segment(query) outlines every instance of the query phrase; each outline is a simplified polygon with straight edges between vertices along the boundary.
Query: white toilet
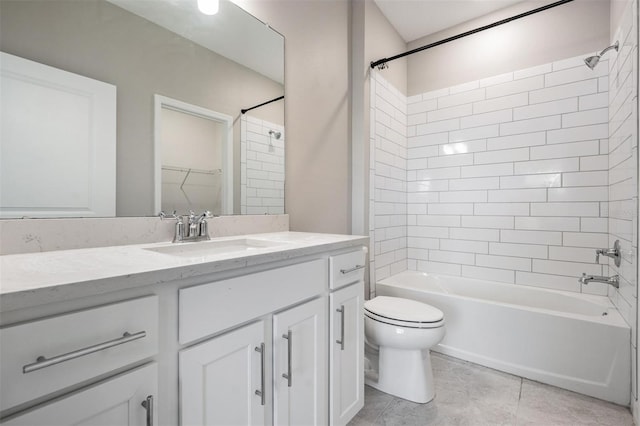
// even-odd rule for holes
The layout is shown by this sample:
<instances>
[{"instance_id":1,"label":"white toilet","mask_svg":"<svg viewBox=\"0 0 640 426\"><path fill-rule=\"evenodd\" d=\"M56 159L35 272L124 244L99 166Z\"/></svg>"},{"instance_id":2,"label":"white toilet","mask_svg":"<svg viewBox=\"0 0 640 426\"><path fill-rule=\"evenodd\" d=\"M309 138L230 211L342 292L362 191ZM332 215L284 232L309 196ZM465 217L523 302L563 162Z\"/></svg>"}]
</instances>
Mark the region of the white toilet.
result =
<instances>
[{"instance_id":1,"label":"white toilet","mask_svg":"<svg viewBox=\"0 0 640 426\"><path fill-rule=\"evenodd\" d=\"M365 302L365 336L368 346L365 355L369 364L365 376L365 383L383 392L418 403L425 403L431 401L435 395L434 381L431 365L429 350L443 339L445 333L443 312L427 304L402 298L379 296Z\"/></svg>"}]
</instances>

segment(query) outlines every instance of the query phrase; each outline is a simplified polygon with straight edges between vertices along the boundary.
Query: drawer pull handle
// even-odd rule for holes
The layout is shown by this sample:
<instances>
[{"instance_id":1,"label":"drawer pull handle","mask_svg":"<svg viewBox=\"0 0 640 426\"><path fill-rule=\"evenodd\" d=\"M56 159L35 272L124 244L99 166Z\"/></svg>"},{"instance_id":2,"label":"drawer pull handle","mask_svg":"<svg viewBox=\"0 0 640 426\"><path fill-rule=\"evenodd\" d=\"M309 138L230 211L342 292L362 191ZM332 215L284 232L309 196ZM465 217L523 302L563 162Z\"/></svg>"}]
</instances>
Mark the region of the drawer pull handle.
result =
<instances>
[{"instance_id":1,"label":"drawer pull handle","mask_svg":"<svg viewBox=\"0 0 640 426\"><path fill-rule=\"evenodd\" d=\"M146 398L146 400L141 403L141 406L145 408L146 412L146 426L153 426L153 397L154 396L150 395Z\"/></svg>"},{"instance_id":2,"label":"drawer pull handle","mask_svg":"<svg viewBox=\"0 0 640 426\"><path fill-rule=\"evenodd\" d=\"M341 307L335 311L340 313L341 320L341 324L340 328L341 332L341 336L339 340L336 340L336 343L341 345L340 346L342 351L344 350L344 346L345 326L345 309L344 305L341 305Z\"/></svg>"},{"instance_id":3,"label":"drawer pull handle","mask_svg":"<svg viewBox=\"0 0 640 426\"><path fill-rule=\"evenodd\" d=\"M132 334L125 332L122 337L98 344L60 355L48 359L43 356L38 356L36 362L23 366L23 373L30 373L57 364L71 360L113 347L146 337L146 331L142 331Z\"/></svg>"},{"instance_id":4,"label":"drawer pull handle","mask_svg":"<svg viewBox=\"0 0 640 426\"><path fill-rule=\"evenodd\" d=\"M261 359L261 386L260 390L255 390L255 395L260 396L261 400L261 405L264 406L266 402L265 385L266 363L265 358L266 360L265 353L265 344L261 343L259 347L254 347L255 351L260 353Z\"/></svg>"},{"instance_id":5,"label":"drawer pull handle","mask_svg":"<svg viewBox=\"0 0 640 426\"><path fill-rule=\"evenodd\" d=\"M342 269L340 270L341 274L345 275L358 270L366 268L365 267L365 265L356 265L355 267L348 269Z\"/></svg>"},{"instance_id":6,"label":"drawer pull handle","mask_svg":"<svg viewBox=\"0 0 640 426\"><path fill-rule=\"evenodd\" d=\"M281 338L287 339L287 373L283 373L282 376L283 378L287 379L287 383L288 387L292 387L292 331L288 330L287 334L283 334Z\"/></svg>"}]
</instances>

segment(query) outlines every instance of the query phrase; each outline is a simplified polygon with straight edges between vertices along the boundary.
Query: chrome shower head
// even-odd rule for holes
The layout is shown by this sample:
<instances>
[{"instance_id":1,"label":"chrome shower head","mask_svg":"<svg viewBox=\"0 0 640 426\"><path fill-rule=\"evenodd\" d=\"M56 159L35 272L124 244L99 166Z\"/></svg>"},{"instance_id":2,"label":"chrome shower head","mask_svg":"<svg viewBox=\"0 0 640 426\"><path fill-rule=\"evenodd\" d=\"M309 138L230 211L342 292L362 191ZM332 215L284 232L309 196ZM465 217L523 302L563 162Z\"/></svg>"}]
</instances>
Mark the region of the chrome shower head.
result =
<instances>
[{"instance_id":1,"label":"chrome shower head","mask_svg":"<svg viewBox=\"0 0 640 426\"><path fill-rule=\"evenodd\" d=\"M599 63L600 57L601 56L597 55L595 56L591 56L587 58L584 59L585 64L591 69L593 70L598 63Z\"/></svg>"},{"instance_id":2,"label":"chrome shower head","mask_svg":"<svg viewBox=\"0 0 640 426\"><path fill-rule=\"evenodd\" d=\"M585 64L591 69L593 70L597 65L598 64L600 59L603 55L603 54L612 49L615 49L617 52L619 48L619 41L617 41L612 45L608 47L603 50L598 54L597 55L588 57L584 59Z\"/></svg>"},{"instance_id":3,"label":"chrome shower head","mask_svg":"<svg viewBox=\"0 0 640 426\"><path fill-rule=\"evenodd\" d=\"M270 136L274 136L276 140L279 140L281 136L281 132L276 131L272 130L269 130L269 134Z\"/></svg>"}]
</instances>

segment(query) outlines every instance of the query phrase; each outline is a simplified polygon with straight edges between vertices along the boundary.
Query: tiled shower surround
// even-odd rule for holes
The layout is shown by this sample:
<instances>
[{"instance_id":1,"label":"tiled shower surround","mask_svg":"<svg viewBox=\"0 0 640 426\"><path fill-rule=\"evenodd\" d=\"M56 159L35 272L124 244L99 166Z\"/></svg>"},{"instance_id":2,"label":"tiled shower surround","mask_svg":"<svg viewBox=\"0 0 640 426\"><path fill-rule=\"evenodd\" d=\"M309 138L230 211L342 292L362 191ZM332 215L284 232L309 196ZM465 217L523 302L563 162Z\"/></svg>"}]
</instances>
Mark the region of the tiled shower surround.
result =
<instances>
[{"instance_id":1,"label":"tiled shower surround","mask_svg":"<svg viewBox=\"0 0 640 426\"><path fill-rule=\"evenodd\" d=\"M393 125L392 114L401 124L404 117L402 97L377 75L375 107L375 231L376 278L381 279L405 266L386 261L392 252L394 261L403 263L402 240L388 231L388 225L403 226L402 216L406 222L406 268L429 272L574 291L586 291L605 294L606 288L596 283L582 289L576 278L583 273L603 275L603 266L594 263L596 247L607 247L608 185L608 63L602 63L593 71L584 66L583 56L406 98L406 139ZM392 179L389 169L405 176L405 181ZM607 257L599 261L606 265Z\"/></svg>"},{"instance_id":2,"label":"tiled shower surround","mask_svg":"<svg viewBox=\"0 0 640 426\"><path fill-rule=\"evenodd\" d=\"M284 180L285 172L284 141L285 135L283 126L243 114L241 121L241 214L284 214ZM281 137L277 138L270 131L279 133Z\"/></svg>"},{"instance_id":3,"label":"tiled shower surround","mask_svg":"<svg viewBox=\"0 0 640 426\"><path fill-rule=\"evenodd\" d=\"M377 72L371 74L371 172L370 179L371 295L375 295L375 282L405 269L609 296L633 328L633 364L635 369L637 284L636 273L637 136L637 125L633 105L637 103L637 78L632 70L632 59L637 53L636 29L632 30L632 14L619 31L621 50L605 57L593 71L586 67L582 59L594 52L406 98ZM619 238L625 255L621 268L609 267L609 258L602 257L595 263L595 249L609 247ZM582 273L597 275L621 275L620 291L599 283L581 284L577 281Z\"/></svg>"},{"instance_id":4,"label":"tiled shower surround","mask_svg":"<svg viewBox=\"0 0 640 426\"><path fill-rule=\"evenodd\" d=\"M637 303L637 273L638 229L637 225L638 193L638 139L637 84L638 42L637 9L638 1L629 1L623 16L623 20L613 39L620 42L619 52L611 57L610 63L609 106L609 215L608 227L610 245L619 238L622 249L622 261L620 267L616 267L613 262L609 262L609 275L619 274L621 278L619 290L609 289L609 295L632 328L632 394L637 399L636 369L637 365L636 317Z\"/></svg>"}]
</instances>

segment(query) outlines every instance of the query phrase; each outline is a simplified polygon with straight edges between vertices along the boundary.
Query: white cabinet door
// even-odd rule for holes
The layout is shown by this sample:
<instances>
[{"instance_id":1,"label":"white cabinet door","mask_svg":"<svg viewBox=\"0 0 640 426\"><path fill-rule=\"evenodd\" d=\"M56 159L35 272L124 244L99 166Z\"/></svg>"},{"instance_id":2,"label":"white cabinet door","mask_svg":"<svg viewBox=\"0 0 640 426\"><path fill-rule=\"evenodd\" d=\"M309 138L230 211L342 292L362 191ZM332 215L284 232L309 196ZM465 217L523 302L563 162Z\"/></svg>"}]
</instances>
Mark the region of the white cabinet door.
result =
<instances>
[{"instance_id":1,"label":"white cabinet door","mask_svg":"<svg viewBox=\"0 0 640 426\"><path fill-rule=\"evenodd\" d=\"M327 372L326 343L327 339L326 322L326 298L319 298L275 315L273 327L274 351L274 424L279 426L290 425L300 426L305 425L327 425Z\"/></svg>"},{"instance_id":2,"label":"white cabinet door","mask_svg":"<svg viewBox=\"0 0 640 426\"><path fill-rule=\"evenodd\" d=\"M180 417L182 426L193 425L265 425L265 405L268 399L255 392L264 393L269 382L265 376L266 357L269 346L265 347L264 340L265 326L262 320L202 343L180 352L179 357L180 379Z\"/></svg>"},{"instance_id":3,"label":"white cabinet door","mask_svg":"<svg viewBox=\"0 0 640 426\"><path fill-rule=\"evenodd\" d=\"M152 424L151 420L156 417L157 396L157 365L153 363L110 379L53 402L39 406L23 414L1 423L5 425L44 426L64 425L103 426L142 426ZM150 406L153 411L152 418L147 419L147 410L142 404L148 397L152 397Z\"/></svg>"},{"instance_id":4,"label":"white cabinet door","mask_svg":"<svg viewBox=\"0 0 640 426\"><path fill-rule=\"evenodd\" d=\"M332 425L346 425L364 405L363 363L364 359L363 304L363 282L338 290L330 295L330 388L330 417Z\"/></svg>"}]
</instances>

